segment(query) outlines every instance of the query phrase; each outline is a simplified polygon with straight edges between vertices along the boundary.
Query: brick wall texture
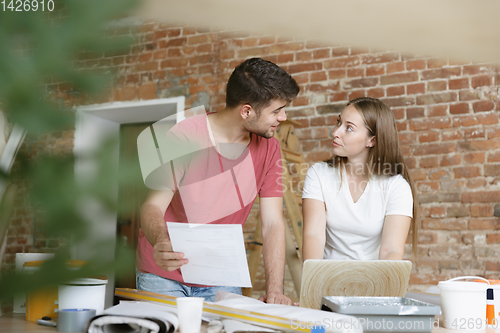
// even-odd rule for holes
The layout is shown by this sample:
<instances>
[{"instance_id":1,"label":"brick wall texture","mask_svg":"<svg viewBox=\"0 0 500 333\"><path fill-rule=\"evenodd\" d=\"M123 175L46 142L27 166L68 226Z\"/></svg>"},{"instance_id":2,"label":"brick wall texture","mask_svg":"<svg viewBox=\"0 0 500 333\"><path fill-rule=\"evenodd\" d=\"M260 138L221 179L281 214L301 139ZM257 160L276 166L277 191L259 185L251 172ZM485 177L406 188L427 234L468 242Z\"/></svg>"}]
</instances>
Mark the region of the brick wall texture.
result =
<instances>
[{"instance_id":1,"label":"brick wall texture","mask_svg":"<svg viewBox=\"0 0 500 333\"><path fill-rule=\"evenodd\" d=\"M423 290L441 280L460 275L478 275L498 279L500 274L500 66L493 64L477 64L471 62L354 48L347 46L327 46L305 40L293 40L272 36L253 36L232 32L217 32L187 27L174 27L153 23L117 29L112 33L134 36L135 43L128 54L86 60L84 65L93 68L114 69L118 74L114 85L98 102L144 100L177 96L186 96L186 107L204 104L213 112L224 108L226 82L235 65L250 57L262 57L276 63L292 74L300 86L300 94L287 110L288 117L300 122L296 129L306 161L311 164L331 157L331 133L337 117L348 100L362 96L378 97L391 107L396 118L403 152L417 184L422 213L418 246L419 262L413 269L410 284L411 290ZM32 229L31 215L19 209L9 232L9 243L5 260L12 263L13 252L32 249L31 238L26 236ZM72 151L72 131L50 135L29 146L34 150ZM62 83L48 86L55 98L68 106L89 103ZM260 295L264 287L262 269L255 287ZM249 233L254 224L256 212L252 212L246 229ZM287 276L287 292L292 293L291 281ZM43 142L50 143L49 149Z\"/></svg>"}]
</instances>

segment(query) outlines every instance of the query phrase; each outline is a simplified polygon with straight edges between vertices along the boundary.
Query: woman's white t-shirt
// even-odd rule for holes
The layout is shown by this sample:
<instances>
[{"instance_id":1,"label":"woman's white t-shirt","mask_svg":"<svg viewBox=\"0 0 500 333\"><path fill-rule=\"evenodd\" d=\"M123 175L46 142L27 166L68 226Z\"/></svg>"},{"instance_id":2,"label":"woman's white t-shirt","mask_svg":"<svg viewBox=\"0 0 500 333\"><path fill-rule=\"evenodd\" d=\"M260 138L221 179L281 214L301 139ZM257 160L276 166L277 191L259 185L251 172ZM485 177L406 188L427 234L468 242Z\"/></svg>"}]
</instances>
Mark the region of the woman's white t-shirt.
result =
<instances>
[{"instance_id":1,"label":"woman's white t-shirt","mask_svg":"<svg viewBox=\"0 0 500 333\"><path fill-rule=\"evenodd\" d=\"M324 259L349 260L373 260L378 259L385 216L390 215L402 215L412 217L413 199L411 189L407 181L401 175L391 176L372 176L359 200L354 204L347 182L345 170L341 181L340 172L336 167L332 167L324 162L314 164L308 171L305 180L302 198L319 200L324 202L326 207L326 239L324 251Z\"/></svg>"}]
</instances>

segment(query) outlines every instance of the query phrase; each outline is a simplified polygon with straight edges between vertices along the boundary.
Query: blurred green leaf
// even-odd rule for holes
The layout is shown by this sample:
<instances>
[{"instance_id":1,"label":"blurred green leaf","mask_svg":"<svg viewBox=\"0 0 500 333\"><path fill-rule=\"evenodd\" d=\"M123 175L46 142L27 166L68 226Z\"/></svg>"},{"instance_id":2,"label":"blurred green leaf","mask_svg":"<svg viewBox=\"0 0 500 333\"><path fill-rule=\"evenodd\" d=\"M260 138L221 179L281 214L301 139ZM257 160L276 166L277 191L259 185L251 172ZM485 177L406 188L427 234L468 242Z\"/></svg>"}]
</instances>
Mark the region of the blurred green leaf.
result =
<instances>
[{"instance_id":1,"label":"blurred green leaf","mask_svg":"<svg viewBox=\"0 0 500 333\"><path fill-rule=\"evenodd\" d=\"M68 267L67 262L68 258L63 256L59 256L45 262L40 269L30 274L17 274L14 272L8 272L2 276L1 284L10 288L0 288L0 299L11 297L22 290L27 292L49 286L54 286L62 283L66 283L77 278L84 277L92 277L100 276L104 274L115 273L118 275L128 271L133 271L134 267L132 258L136 254L130 249L123 246L117 246L115 254L115 259L112 263L101 260L97 257L90 261L79 269ZM97 245L98 249L103 245Z\"/></svg>"},{"instance_id":2,"label":"blurred green leaf","mask_svg":"<svg viewBox=\"0 0 500 333\"><path fill-rule=\"evenodd\" d=\"M108 31L112 20L125 17L138 4L138 0L54 0L55 8L53 12L43 11L20 12L0 11L0 105L11 123L18 123L27 130L27 142L33 144L62 131L73 129L75 120L74 110L65 110L57 100L57 83L64 83L90 99L111 87L113 69L103 70L91 65L106 55L128 54L132 36L116 36ZM18 156L17 168L12 175L0 175L10 181L24 182L29 190L30 206L36 217L36 226L40 225L40 232L50 239L72 235L71 242L88 238L89 231L84 218L83 203L87 200L94 200L110 211L116 211L116 196L111 185L118 177L127 182L127 165L122 175L112 174L112 149L118 144L110 139L96 153L97 168L93 178L86 181L75 181L74 158L71 153L48 147L38 148L28 148ZM93 264L76 271L67 271L64 261L70 257L66 248L57 249L56 259L47 263L33 276L18 275L14 272L7 272L0 275L0 286L9 286L9 288L0 288L0 298L10 297L16 292L22 290L32 290L48 284L55 284L81 276L89 276L114 271L133 270L134 255L132 250L118 246L114 260L110 262L97 255L89 260ZM92 244L96 254L107 250L109 239Z\"/></svg>"}]
</instances>

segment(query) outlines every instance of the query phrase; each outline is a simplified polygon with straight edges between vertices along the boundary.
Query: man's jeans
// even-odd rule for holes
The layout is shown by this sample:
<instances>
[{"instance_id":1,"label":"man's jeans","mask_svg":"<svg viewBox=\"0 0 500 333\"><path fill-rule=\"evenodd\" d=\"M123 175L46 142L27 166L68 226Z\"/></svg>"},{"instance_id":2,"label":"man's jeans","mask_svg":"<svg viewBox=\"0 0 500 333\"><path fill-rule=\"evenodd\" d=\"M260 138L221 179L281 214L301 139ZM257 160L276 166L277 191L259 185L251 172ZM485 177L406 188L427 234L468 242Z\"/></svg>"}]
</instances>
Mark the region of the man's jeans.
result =
<instances>
[{"instance_id":1,"label":"man's jeans","mask_svg":"<svg viewBox=\"0 0 500 333\"><path fill-rule=\"evenodd\" d=\"M177 297L204 297L206 301L214 302L215 295L219 290L223 290L232 293L241 295L241 287L226 287L222 286L208 287L191 287L184 285L179 282L165 278L149 273L141 273L136 268L136 288L140 290L162 294Z\"/></svg>"}]
</instances>

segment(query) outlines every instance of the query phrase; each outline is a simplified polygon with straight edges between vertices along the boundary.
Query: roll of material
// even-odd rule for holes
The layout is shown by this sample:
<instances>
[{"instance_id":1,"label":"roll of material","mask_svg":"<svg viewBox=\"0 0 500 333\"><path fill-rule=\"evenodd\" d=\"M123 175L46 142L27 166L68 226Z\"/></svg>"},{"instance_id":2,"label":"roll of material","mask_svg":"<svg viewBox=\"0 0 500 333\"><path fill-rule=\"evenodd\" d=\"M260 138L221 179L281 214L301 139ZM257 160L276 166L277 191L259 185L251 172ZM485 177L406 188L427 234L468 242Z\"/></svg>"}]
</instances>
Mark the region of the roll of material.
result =
<instances>
[{"instance_id":1,"label":"roll of material","mask_svg":"<svg viewBox=\"0 0 500 333\"><path fill-rule=\"evenodd\" d=\"M83 332L86 324L90 319L96 315L96 309L63 309L58 312L58 316L57 331L62 332Z\"/></svg>"}]
</instances>

